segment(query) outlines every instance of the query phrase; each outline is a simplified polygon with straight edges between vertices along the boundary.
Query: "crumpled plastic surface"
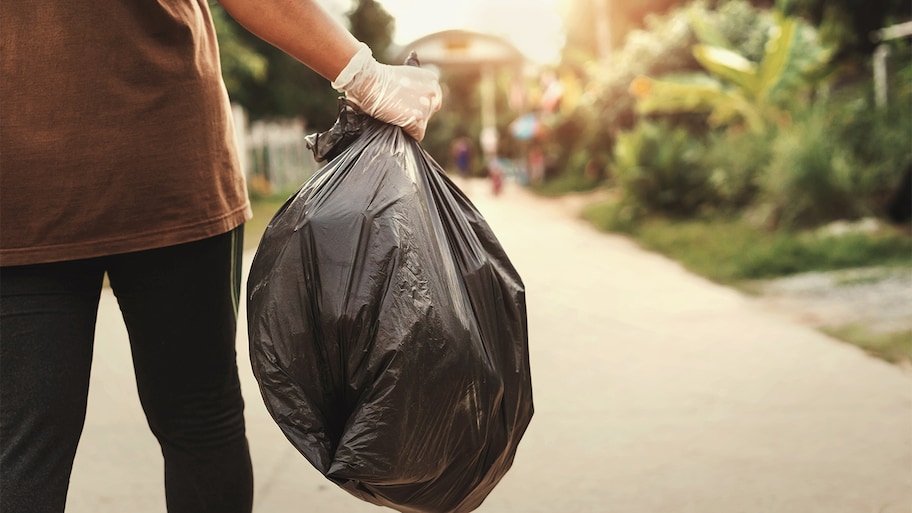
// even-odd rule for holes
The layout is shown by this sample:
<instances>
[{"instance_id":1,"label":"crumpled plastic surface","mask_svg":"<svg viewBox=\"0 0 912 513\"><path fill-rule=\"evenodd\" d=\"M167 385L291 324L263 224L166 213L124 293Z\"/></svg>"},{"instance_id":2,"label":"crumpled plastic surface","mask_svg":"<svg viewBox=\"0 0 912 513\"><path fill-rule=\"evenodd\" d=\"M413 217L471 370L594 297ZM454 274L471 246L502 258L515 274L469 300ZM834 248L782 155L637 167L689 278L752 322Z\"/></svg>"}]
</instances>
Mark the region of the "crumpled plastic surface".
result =
<instances>
[{"instance_id":1,"label":"crumpled plastic surface","mask_svg":"<svg viewBox=\"0 0 912 513\"><path fill-rule=\"evenodd\" d=\"M248 320L251 363L267 409L291 443L328 479L362 500L410 513L468 512L477 508L511 467L519 443L533 415L524 284L483 217L418 143L397 127L377 121L345 105L334 129L308 140L317 156L331 160L287 201L270 222L253 261L248 280Z\"/></svg>"}]
</instances>

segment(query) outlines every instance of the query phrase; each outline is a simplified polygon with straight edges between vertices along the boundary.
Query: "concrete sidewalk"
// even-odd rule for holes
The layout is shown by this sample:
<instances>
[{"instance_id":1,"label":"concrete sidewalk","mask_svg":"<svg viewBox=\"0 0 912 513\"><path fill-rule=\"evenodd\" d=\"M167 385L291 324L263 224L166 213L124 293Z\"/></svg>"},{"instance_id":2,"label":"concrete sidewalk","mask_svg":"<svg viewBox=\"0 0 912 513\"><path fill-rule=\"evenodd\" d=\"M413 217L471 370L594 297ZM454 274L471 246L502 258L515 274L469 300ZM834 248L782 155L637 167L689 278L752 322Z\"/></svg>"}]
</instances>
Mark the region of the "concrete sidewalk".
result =
<instances>
[{"instance_id":1,"label":"concrete sidewalk","mask_svg":"<svg viewBox=\"0 0 912 513\"><path fill-rule=\"evenodd\" d=\"M858 350L768 312L751 299L687 273L676 263L641 250L624 238L596 233L552 202L535 198L514 185L495 198L483 182L474 182L466 190L493 227L527 285L535 414L511 470L478 511L492 513L912 513L912 374L870 357ZM164 512L161 456L140 411L125 331L113 296L106 290L101 305L87 423L74 469L67 511L71 513ZM246 324L241 324L238 343L256 485L256 513L350 513L392 511L358 501L323 478L287 441L264 409L247 360Z\"/></svg>"}]
</instances>

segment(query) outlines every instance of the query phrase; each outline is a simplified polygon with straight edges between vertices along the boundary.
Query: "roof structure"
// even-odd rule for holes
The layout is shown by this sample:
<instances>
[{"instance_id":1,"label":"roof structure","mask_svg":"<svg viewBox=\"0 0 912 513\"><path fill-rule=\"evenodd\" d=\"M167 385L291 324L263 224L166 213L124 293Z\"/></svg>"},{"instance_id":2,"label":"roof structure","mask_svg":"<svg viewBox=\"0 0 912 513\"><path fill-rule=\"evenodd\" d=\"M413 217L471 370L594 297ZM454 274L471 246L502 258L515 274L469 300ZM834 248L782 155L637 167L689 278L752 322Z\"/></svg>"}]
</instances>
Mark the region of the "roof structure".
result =
<instances>
[{"instance_id":1,"label":"roof structure","mask_svg":"<svg viewBox=\"0 0 912 513\"><path fill-rule=\"evenodd\" d=\"M502 66L521 67L527 60L515 46L503 39L493 35L463 30L445 30L422 37L403 47L395 61L404 63L410 51L415 51L422 65L432 64L442 68L491 66Z\"/></svg>"}]
</instances>

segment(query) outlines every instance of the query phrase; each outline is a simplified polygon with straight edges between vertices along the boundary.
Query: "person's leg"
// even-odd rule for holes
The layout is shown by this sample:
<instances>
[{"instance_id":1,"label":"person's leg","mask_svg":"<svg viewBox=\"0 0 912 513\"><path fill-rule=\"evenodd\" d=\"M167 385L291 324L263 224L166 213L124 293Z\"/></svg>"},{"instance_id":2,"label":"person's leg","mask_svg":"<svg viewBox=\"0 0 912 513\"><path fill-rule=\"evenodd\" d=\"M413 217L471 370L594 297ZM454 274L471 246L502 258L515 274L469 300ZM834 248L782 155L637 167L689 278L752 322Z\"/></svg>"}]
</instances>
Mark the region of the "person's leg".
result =
<instances>
[{"instance_id":1,"label":"person's leg","mask_svg":"<svg viewBox=\"0 0 912 513\"><path fill-rule=\"evenodd\" d=\"M85 418L96 316L104 272L96 260L0 268L0 510L4 513L33 512L63 512L72 466Z\"/></svg>"},{"instance_id":2,"label":"person's leg","mask_svg":"<svg viewBox=\"0 0 912 513\"><path fill-rule=\"evenodd\" d=\"M129 334L140 397L149 424L161 446L165 463L165 482L168 511L172 513L246 513L252 510L252 471L246 436L235 348L238 297L240 289L241 241L243 232L239 229L227 234L193 243L111 257L109 268L110 282L120 305Z\"/></svg>"}]
</instances>

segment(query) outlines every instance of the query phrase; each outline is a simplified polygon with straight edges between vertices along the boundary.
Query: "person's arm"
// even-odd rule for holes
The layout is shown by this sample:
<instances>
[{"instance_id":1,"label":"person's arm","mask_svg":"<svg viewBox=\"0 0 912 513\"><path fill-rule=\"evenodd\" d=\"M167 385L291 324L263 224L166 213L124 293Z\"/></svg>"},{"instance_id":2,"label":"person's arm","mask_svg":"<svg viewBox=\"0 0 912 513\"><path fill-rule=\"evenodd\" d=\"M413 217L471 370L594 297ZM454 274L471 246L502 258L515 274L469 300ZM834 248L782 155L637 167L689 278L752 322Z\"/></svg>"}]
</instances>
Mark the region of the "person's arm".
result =
<instances>
[{"instance_id":1,"label":"person's arm","mask_svg":"<svg viewBox=\"0 0 912 513\"><path fill-rule=\"evenodd\" d=\"M221 5L239 23L254 34L290 55L332 82L333 87L346 93L347 97L372 116L387 122L401 126L419 141L423 138L428 119L440 108L441 94L436 75L429 71L409 66L391 66L378 63L372 56L369 49L326 12L316 0L220 0Z\"/></svg>"}]
</instances>

